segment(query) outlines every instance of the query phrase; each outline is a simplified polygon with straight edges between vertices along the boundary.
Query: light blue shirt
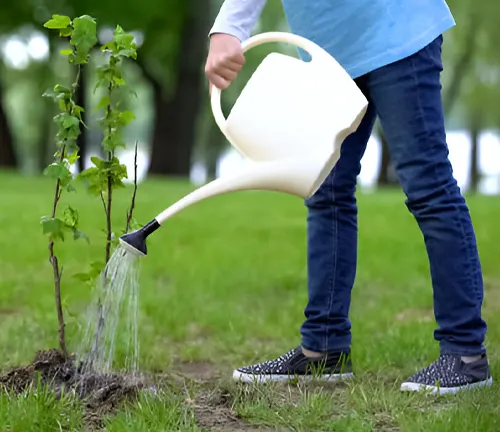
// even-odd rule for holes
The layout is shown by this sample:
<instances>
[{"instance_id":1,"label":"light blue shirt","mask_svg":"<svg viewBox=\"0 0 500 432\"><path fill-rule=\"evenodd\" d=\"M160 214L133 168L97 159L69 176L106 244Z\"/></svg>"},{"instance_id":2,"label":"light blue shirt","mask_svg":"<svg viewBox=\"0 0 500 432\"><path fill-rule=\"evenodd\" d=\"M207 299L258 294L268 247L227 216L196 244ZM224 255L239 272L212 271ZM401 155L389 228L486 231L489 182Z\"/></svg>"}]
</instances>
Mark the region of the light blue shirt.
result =
<instances>
[{"instance_id":1,"label":"light blue shirt","mask_svg":"<svg viewBox=\"0 0 500 432\"><path fill-rule=\"evenodd\" d=\"M455 21L445 0L283 0L284 9L291 32L307 38L318 44L331 54L347 71L353 79L363 75L373 70L399 60L413 54L428 44L441 34L455 25ZM210 33L227 33L237 37L242 41L250 37L267 0L225 0ZM307 58L301 50L299 50L300 57Z\"/></svg>"}]
</instances>

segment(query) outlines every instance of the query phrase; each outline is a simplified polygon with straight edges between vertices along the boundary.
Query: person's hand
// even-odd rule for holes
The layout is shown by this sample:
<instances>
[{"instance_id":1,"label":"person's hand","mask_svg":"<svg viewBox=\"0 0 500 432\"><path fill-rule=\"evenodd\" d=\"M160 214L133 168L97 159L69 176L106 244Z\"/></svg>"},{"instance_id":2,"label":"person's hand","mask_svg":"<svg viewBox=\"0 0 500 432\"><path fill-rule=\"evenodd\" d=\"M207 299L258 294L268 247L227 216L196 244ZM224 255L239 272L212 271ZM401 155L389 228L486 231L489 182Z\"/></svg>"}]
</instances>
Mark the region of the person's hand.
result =
<instances>
[{"instance_id":1,"label":"person's hand","mask_svg":"<svg viewBox=\"0 0 500 432\"><path fill-rule=\"evenodd\" d=\"M205 67L205 74L212 85L221 90L226 89L235 78L246 62L239 39L231 35L225 34L215 34L211 36L210 45Z\"/></svg>"}]
</instances>

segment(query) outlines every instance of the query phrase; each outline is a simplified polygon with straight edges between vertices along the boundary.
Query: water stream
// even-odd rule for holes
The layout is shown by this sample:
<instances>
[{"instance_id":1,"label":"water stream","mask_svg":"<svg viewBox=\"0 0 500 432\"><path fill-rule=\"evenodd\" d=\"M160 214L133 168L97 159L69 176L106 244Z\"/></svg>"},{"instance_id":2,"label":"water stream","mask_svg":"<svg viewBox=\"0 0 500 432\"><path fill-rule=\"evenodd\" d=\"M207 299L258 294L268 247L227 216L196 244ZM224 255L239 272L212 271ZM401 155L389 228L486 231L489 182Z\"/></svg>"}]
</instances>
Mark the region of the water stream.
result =
<instances>
[{"instance_id":1,"label":"water stream","mask_svg":"<svg viewBox=\"0 0 500 432\"><path fill-rule=\"evenodd\" d=\"M136 374L138 370L139 345L138 336L138 306L139 284L138 280L140 261L137 256L118 246L112 255L107 265L97 280L92 295L90 307L85 317L86 321L83 337L78 350L78 354L82 364L82 373L90 372L109 373L116 369L116 362L118 357L124 361L124 369L129 373Z\"/></svg>"}]
</instances>

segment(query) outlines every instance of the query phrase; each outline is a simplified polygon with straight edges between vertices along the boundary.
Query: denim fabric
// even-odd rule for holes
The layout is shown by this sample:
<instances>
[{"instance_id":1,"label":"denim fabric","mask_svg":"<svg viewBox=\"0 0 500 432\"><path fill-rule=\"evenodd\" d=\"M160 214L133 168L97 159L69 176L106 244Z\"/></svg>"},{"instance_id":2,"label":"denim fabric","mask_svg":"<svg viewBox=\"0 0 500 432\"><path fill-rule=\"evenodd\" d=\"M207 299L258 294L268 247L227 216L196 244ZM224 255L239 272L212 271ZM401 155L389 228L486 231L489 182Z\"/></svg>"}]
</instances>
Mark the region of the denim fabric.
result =
<instances>
[{"instance_id":1,"label":"denim fabric","mask_svg":"<svg viewBox=\"0 0 500 432\"><path fill-rule=\"evenodd\" d=\"M482 354L486 327L481 315L483 296L483 282L475 235L467 205L454 177L448 155L442 108L440 76L442 69L441 51L442 35L431 43L413 55L362 76L355 81L369 100L369 108L358 130L347 138L342 147L340 159L317 193L306 201L308 212L308 288L309 300L305 312L306 320L301 327L302 345L311 351L349 350L351 343L351 325L348 316L357 263L357 209L355 195L357 176L361 170L360 161L363 155L377 115L385 132L393 162L406 198L406 204L422 231L428 255L434 294L434 309L438 328L434 335L443 353L469 355Z\"/></svg>"}]
</instances>

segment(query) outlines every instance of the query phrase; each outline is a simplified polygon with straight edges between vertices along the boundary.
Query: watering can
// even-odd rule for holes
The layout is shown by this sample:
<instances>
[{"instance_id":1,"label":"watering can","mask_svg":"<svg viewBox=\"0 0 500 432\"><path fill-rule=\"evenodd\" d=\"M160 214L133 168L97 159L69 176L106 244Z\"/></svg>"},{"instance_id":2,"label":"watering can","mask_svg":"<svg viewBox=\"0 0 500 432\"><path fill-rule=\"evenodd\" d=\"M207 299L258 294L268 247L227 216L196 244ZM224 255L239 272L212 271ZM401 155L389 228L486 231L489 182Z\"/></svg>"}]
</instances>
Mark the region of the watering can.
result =
<instances>
[{"instance_id":1,"label":"watering can","mask_svg":"<svg viewBox=\"0 0 500 432\"><path fill-rule=\"evenodd\" d=\"M247 168L235 175L219 178L193 191L166 209L141 229L121 237L122 242L143 254L147 253L145 238L154 231L166 220L186 207L209 197L236 191L251 190L265 190L286 193L305 199L313 195L324 181L340 157L341 146L346 137L357 129L367 109L368 101L349 75L329 53L308 39L291 33L281 32L269 32L254 36L241 44L244 52L263 43L278 42L290 43L308 52L312 59L307 62L281 53L271 53L262 61L244 87L226 119L221 108L221 91L212 86L211 107L215 121L227 140L249 162Z\"/></svg>"}]
</instances>

